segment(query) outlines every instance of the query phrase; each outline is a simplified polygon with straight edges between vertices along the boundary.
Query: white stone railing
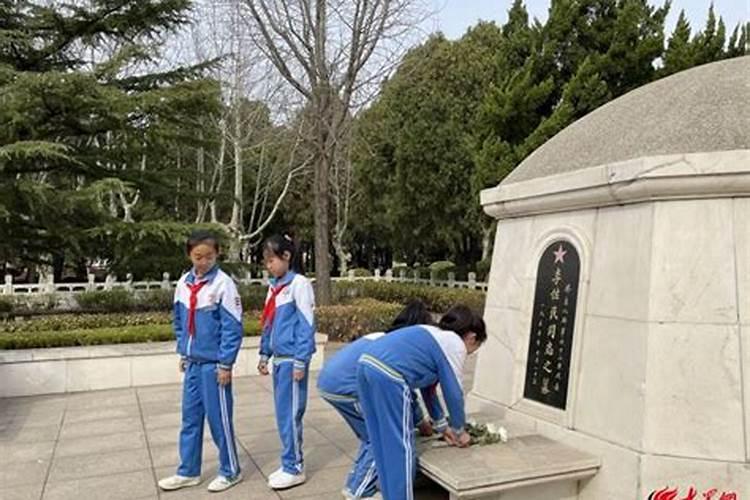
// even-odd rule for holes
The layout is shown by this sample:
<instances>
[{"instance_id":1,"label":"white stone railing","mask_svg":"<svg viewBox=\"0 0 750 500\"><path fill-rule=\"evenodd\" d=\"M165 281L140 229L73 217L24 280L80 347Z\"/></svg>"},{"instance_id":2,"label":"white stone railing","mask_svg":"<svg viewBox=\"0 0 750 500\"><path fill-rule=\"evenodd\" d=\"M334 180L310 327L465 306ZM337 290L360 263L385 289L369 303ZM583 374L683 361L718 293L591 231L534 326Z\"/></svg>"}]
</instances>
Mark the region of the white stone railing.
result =
<instances>
[{"instance_id":1,"label":"white stone railing","mask_svg":"<svg viewBox=\"0 0 750 500\"><path fill-rule=\"evenodd\" d=\"M355 277L355 271L350 270L347 277L336 277L332 279L335 281L352 281L363 280L406 283L412 283L433 286L453 288L461 288L487 290L487 283L477 281L475 272L468 273L468 281L459 281L455 279L455 273L449 271L447 280L439 280L435 279L431 276L428 278L422 278L415 270L410 277L405 269L400 269L398 276L394 276L393 270L389 269L382 275L380 269L375 269L373 276L363 277Z\"/></svg>"},{"instance_id":2,"label":"white stone railing","mask_svg":"<svg viewBox=\"0 0 750 500\"><path fill-rule=\"evenodd\" d=\"M176 280L172 280L169 273L163 273L161 281L134 281L132 274L128 274L125 281L118 281L116 277L109 274L103 282L96 282L94 274L88 274L88 282L68 283L56 283L50 278L31 284L14 284L11 275L6 275L4 284L0 289L0 296L53 294L58 293L73 293L122 289L133 291L166 290L173 289L176 284ZM442 287L487 290L487 283L477 281L475 273L469 273L467 281L456 281L454 273L448 273L448 280L438 280L431 278L422 278L415 271L410 277L405 270L401 270L396 277L390 268L382 275L380 269L375 269L373 276L357 277L354 271L350 271L346 277L333 277L333 281L375 281L418 284ZM249 275L239 281L243 284L250 284L264 286L268 284L268 273L264 271L261 277L253 278Z\"/></svg>"}]
</instances>

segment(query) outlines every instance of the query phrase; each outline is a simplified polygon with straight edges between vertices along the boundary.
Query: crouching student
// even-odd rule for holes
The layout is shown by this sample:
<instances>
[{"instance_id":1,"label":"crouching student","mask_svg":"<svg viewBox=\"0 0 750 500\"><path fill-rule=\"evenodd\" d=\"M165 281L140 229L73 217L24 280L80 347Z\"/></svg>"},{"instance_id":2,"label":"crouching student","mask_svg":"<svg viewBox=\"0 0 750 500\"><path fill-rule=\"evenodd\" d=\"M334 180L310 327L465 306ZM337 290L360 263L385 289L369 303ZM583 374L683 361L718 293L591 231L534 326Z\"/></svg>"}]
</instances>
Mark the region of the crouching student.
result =
<instances>
[{"instance_id":1,"label":"crouching student","mask_svg":"<svg viewBox=\"0 0 750 500\"><path fill-rule=\"evenodd\" d=\"M179 440L180 465L174 475L159 481L159 487L164 490L173 490L200 484L201 476L204 418L207 419L212 438L219 451L219 463L218 476L207 486L210 492L223 491L237 484L241 478L233 424L232 367L238 355L243 335L241 301L233 280L217 266L219 247L217 238L207 231L194 231L187 242L187 252L193 265L193 269L179 279L175 292L173 325L177 341L177 351L181 355L180 368L184 373L182 401L182 424Z\"/></svg>"},{"instance_id":2,"label":"crouching student","mask_svg":"<svg viewBox=\"0 0 750 500\"><path fill-rule=\"evenodd\" d=\"M378 498L377 490L378 476L371 450L371 446L361 409L357 388L357 368L359 358L369 344L397 329L412 325L429 325L433 323L431 316L423 302L414 300L405 307L394 320L390 328L385 332L371 333L360 338L344 347L325 363L318 377L318 389L322 398L334 407L347 423L360 441L360 446L353 466L347 477L345 486L342 492L345 499ZM430 435L434 429L432 423L424 417L416 394L413 394L411 404L413 417L412 428L418 427L423 435ZM438 410L432 409L430 415L443 415L436 398L425 400L437 403ZM436 408L432 405L427 408Z\"/></svg>"},{"instance_id":3,"label":"crouching student","mask_svg":"<svg viewBox=\"0 0 750 500\"><path fill-rule=\"evenodd\" d=\"M464 362L468 354L474 353L486 338L485 322L467 307L459 305L452 308L442 317L437 326L414 326L401 329L367 345L358 362L357 389L380 481L381 490L385 500L412 500L416 460L414 435L411 431L411 399L413 390L433 387L436 382L440 384L449 415L449 425L443 434L448 443L460 447L468 446L471 437L464 431L465 417L462 378Z\"/></svg>"}]
</instances>

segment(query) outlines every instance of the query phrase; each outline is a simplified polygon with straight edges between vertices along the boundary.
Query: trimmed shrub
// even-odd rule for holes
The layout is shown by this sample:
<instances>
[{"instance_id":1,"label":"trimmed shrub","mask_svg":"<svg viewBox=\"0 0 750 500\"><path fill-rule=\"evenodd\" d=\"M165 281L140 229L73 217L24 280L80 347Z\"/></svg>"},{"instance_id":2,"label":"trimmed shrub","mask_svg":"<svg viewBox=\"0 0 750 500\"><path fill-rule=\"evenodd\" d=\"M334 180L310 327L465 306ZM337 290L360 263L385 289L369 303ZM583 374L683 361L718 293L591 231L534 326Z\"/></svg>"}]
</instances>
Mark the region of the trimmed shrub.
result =
<instances>
[{"instance_id":1,"label":"trimmed shrub","mask_svg":"<svg viewBox=\"0 0 750 500\"><path fill-rule=\"evenodd\" d=\"M263 309L268 290L266 286L247 284L237 286L242 302L243 310L248 311L258 311Z\"/></svg>"},{"instance_id":2,"label":"trimmed shrub","mask_svg":"<svg viewBox=\"0 0 750 500\"><path fill-rule=\"evenodd\" d=\"M355 268L351 270L354 272L354 276L357 277L372 277L373 275L371 271L365 268Z\"/></svg>"},{"instance_id":3,"label":"trimmed shrub","mask_svg":"<svg viewBox=\"0 0 750 500\"><path fill-rule=\"evenodd\" d=\"M429 309L436 313L445 312L452 306L458 303L464 304L480 313L484 311L485 292L478 290L474 290L454 288L443 288L407 283L395 283L368 281L350 282L342 281L336 283L336 296L341 302L346 303L356 298L371 298L379 301L399 304L403 305L413 299L419 299L425 302Z\"/></svg>"},{"instance_id":4,"label":"trimmed shrub","mask_svg":"<svg viewBox=\"0 0 750 500\"><path fill-rule=\"evenodd\" d=\"M136 309L144 311L170 311L173 309L174 301L174 290L168 290L160 289L158 290L152 290L136 293L134 298Z\"/></svg>"},{"instance_id":5,"label":"trimmed shrub","mask_svg":"<svg viewBox=\"0 0 750 500\"><path fill-rule=\"evenodd\" d=\"M402 308L401 304L383 302L371 299L360 299L346 305L319 306L316 310L316 318L318 331L328 335L330 340L345 341L351 341L365 334L378 331L382 331L390 325L396 315Z\"/></svg>"},{"instance_id":6,"label":"trimmed shrub","mask_svg":"<svg viewBox=\"0 0 750 500\"><path fill-rule=\"evenodd\" d=\"M136 303L135 297L133 292L123 289L112 289L114 290L104 291L82 292L76 296L76 301L81 309L95 311L120 312L128 311L133 309Z\"/></svg>"},{"instance_id":7,"label":"trimmed shrub","mask_svg":"<svg viewBox=\"0 0 750 500\"><path fill-rule=\"evenodd\" d=\"M59 347L98 345L149 342L171 341L174 337L171 324L161 324L159 325L147 325L57 331L44 331L0 333L0 349L13 349ZM244 325L245 336L256 336L260 334L260 327L258 321L246 321Z\"/></svg>"},{"instance_id":8,"label":"trimmed shrub","mask_svg":"<svg viewBox=\"0 0 750 500\"><path fill-rule=\"evenodd\" d=\"M0 298L0 316L4 316L7 315L13 311L15 306L14 301L4 298Z\"/></svg>"},{"instance_id":9,"label":"trimmed shrub","mask_svg":"<svg viewBox=\"0 0 750 500\"><path fill-rule=\"evenodd\" d=\"M0 323L0 332L26 332L57 331L87 329L124 327L131 326L171 324L171 313L165 312L151 312L149 313L120 313L98 314L66 314L39 316L21 321L12 321Z\"/></svg>"}]
</instances>

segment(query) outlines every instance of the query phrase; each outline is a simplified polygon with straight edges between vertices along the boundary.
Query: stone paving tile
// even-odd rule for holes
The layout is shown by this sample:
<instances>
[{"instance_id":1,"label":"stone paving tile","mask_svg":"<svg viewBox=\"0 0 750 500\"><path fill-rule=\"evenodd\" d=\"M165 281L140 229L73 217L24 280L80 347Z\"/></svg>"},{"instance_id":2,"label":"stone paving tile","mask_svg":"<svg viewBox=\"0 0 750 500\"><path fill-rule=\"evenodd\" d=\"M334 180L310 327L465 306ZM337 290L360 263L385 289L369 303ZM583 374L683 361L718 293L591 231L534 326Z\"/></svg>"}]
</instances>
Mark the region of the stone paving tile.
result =
<instances>
[{"instance_id":1,"label":"stone paving tile","mask_svg":"<svg viewBox=\"0 0 750 500\"><path fill-rule=\"evenodd\" d=\"M143 425L140 416L133 416L121 418L101 420L72 422L66 419L62 427L60 438L64 440L87 437L123 433L135 433L142 430Z\"/></svg>"},{"instance_id":2,"label":"stone paving tile","mask_svg":"<svg viewBox=\"0 0 750 500\"><path fill-rule=\"evenodd\" d=\"M151 416L156 415L177 413L181 412L181 402L179 401L158 401L143 403L140 404L142 414L145 416Z\"/></svg>"},{"instance_id":3,"label":"stone paving tile","mask_svg":"<svg viewBox=\"0 0 750 500\"><path fill-rule=\"evenodd\" d=\"M78 410L95 410L101 408L112 408L122 406L130 407L137 405L136 392L132 387L128 389L119 389L100 391L94 391L71 394L68 399L68 408L74 408Z\"/></svg>"},{"instance_id":4,"label":"stone paving tile","mask_svg":"<svg viewBox=\"0 0 750 500\"><path fill-rule=\"evenodd\" d=\"M136 500L156 497L158 493L156 487L152 470L145 469L140 471L70 480L71 481L48 482L45 488L42 500Z\"/></svg>"},{"instance_id":5,"label":"stone paving tile","mask_svg":"<svg viewBox=\"0 0 750 500\"><path fill-rule=\"evenodd\" d=\"M127 472L131 472L151 468L151 464L148 452L144 447L139 449L104 453L67 456L56 456L53 460L48 479L49 482L59 482L95 476L102 476Z\"/></svg>"},{"instance_id":6,"label":"stone paving tile","mask_svg":"<svg viewBox=\"0 0 750 500\"><path fill-rule=\"evenodd\" d=\"M65 423L88 422L99 420L109 420L121 418L136 417L140 415L140 411L137 405L130 406L106 407L83 409L72 407L67 410L65 414Z\"/></svg>"},{"instance_id":7,"label":"stone paving tile","mask_svg":"<svg viewBox=\"0 0 750 500\"><path fill-rule=\"evenodd\" d=\"M141 432L131 432L79 438L61 439L55 451L55 457L68 456L103 453L118 451L138 449L145 449L146 445L145 435Z\"/></svg>"},{"instance_id":8,"label":"stone paving tile","mask_svg":"<svg viewBox=\"0 0 750 500\"><path fill-rule=\"evenodd\" d=\"M30 462L8 463L0 467L0 484L7 486L20 486L44 484L49 466L49 460L39 460Z\"/></svg>"},{"instance_id":9,"label":"stone paving tile","mask_svg":"<svg viewBox=\"0 0 750 500\"><path fill-rule=\"evenodd\" d=\"M6 442L2 443L2 453L0 453L0 471L4 467L10 464L22 464L28 462L50 462L55 445L55 441L45 441L47 442L25 443Z\"/></svg>"},{"instance_id":10,"label":"stone paving tile","mask_svg":"<svg viewBox=\"0 0 750 500\"><path fill-rule=\"evenodd\" d=\"M174 413L164 413L155 415L143 416L143 420L146 430L150 431L161 428L178 427L181 425L181 412L176 412Z\"/></svg>"},{"instance_id":11,"label":"stone paving tile","mask_svg":"<svg viewBox=\"0 0 750 500\"><path fill-rule=\"evenodd\" d=\"M238 436L243 436L256 434L277 433L277 427L275 418L266 416L244 417L238 417L236 414L234 419L235 431Z\"/></svg>"},{"instance_id":12,"label":"stone paving tile","mask_svg":"<svg viewBox=\"0 0 750 500\"><path fill-rule=\"evenodd\" d=\"M0 487L0 498L4 500L40 500L44 484L41 482L30 485L6 487ZM9 483L3 483L7 485Z\"/></svg>"},{"instance_id":13,"label":"stone paving tile","mask_svg":"<svg viewBox=\"0 0 750 500\"><path fill-rule=\"evenodd\" d=\"M274 492L266 484L266 477L279 466L280 443L275 424L271 377L241 377L234 381L235 408L234 417L243 482L221 494L209 494L205 488L217 473L218 455L207 425L204 434L203 463L203 485L173 492L160 492L156 484L157 478L174 474L179 460L177 443L181 416L181 386L177 384L49 396L0 399L0 500L53 500L228 499L276 500L280 499L323 500L339 499L341 489L359 445L357 439L335 410L318 396L315 386L317 377L314 373L309 382L309 401L305 418L304 447L308 480L306 484L289 490ZM423 481L414 496L419 500L448 500L445 492L433 483Z\"/></svg>"},{"instance_id":14,"label":"stone paving tile","mask_svg":"<svg viewBox=\"0 0 750 500\"><path fill-rule=\"evenodd\" d=\"M5 425L0 425L0 448L4 448L4 444L8 442L19 443L34 443L39 442L54 441L58 438L60 431L60 425L50 425L30 426L21 418L13 421Z\"/></svg>"}]
</instances>

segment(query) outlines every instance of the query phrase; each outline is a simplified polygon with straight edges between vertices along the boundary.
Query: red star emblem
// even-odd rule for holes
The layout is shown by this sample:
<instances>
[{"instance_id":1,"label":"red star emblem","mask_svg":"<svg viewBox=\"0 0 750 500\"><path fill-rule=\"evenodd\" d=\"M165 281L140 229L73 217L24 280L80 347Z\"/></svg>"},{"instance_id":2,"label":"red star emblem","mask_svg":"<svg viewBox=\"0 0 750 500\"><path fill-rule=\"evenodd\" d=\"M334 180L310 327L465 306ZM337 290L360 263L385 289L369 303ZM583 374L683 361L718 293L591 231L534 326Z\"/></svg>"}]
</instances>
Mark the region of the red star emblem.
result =
<instances>
[{"instance_id":1,"label":"red star emblem","mask_svg":"<svg viewBox=\"0 0 750 500\"><path fill-rule=\"evenodd\" d=\"M557 250L553 253L555 257L554 263L563 263L564 265L564 257L567 253L567 251L563 249L562 245L560 243Z\"/></svg>"}]
</instances>

